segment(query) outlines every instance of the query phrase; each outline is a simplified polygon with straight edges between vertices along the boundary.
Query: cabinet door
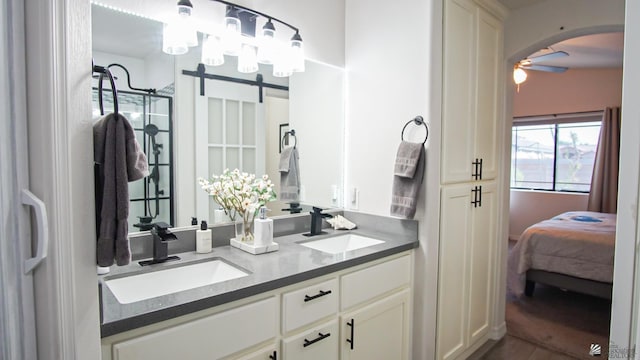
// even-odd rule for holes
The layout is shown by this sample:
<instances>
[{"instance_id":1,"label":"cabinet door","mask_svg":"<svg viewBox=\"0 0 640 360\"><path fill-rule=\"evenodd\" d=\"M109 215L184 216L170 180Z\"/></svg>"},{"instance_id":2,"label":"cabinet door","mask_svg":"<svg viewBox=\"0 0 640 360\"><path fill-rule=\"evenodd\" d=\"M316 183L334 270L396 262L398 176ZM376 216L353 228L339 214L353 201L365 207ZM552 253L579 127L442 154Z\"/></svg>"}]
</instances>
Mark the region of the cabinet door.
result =
<instances>
[{"instance_id":1,"label":"cabinet door","mask_svg":"<svg viewBox=\"0 0 640 360\"><path fill-rule=\"evenodd\" d=\"M493 303L491 296L493 292L493 262L493 255L496 249L497 195L495 182L482 182L482 186L480 207L472 208L472 221L471 240L467 263L469 267L469 326L468 330L470 346L485 335L490 330L491 307Z\"/></svg>"},{"instance_id":2,"label":"cabinet door","mask_svg":"<svg viewBox=\"0 0 640 360\"><path fill-rule=\"evenodd\" d=\"M274 343L269 345L258 350L241 357L233 356L228 358L228 360L276 360L280 359L281 354L280 353L277 343Z\"/></svg>"},{"instance_id":3,"label":"cabinet door","mask_svg":"<svg viewBox=\"0 0 640 360\"><path fill-rule=\"evenodd\" d=\"M476 12L474 4L467 0L447 0L444 4L443 74L442 115L442 140L441 183L451 183L469 181L472 177L472 163L475 155L474 142L475 105L476 51L475 17Z\"/></svg>"},{"instance_id":4,"label":"cabinet door","mask_svg":"<svg viewBox=\"0 0 640 360\"><path fill-rule=\"evenodd\" d=\"M467 184L444 186L441 193L441 212L439 258L438 292L437 333L437 359L453 359L466 349L467 320L467 306L465 300L469 296L467 258L469 251L469 239L472 223L471 186Z\"/></svg>"},{"instance_id":5,"label":"cabinet door","mask_svg":"<svg viewBox=\"0 0 640 360\"><path fill-rule=\"evenodd\" d=\"M243 350L275 338L278 331L277 310L278 302L276 296L229 310L200 319L124 341L113 345L113 360L146 360L179 359L186 358L190 360L205 359L218 359Z\"/></svg>"},{"instance_id":6,"label":"cabinet door","mask_svg":"<svg viewBox=\"0 0 640 360\"><path fill-rule=\"evenodd\" d=\"M495 18L482 9L478 9L477 24L477 45L476 68L477 80L476 97L477 101L475 114L476 118L475 131L475 149L474 158L482 159L482 179L495 179L498 165L498 152L502 133L499 129L498 117L502 102L501 84L503 84L502 69L502 55L503 37L502 24Z\"/></svg>"},{"instance_id":7,"label":"cabinet door","mask_svg":"<svg viewBox=\"0 0 640 360\"><path fill-rule=\"evenodd\" d=\"M409 343L410 331L409 308L409 290L405 289L400 292L385 298L367 306L341 316L341 332L342 336L341 343L341 359L346 360L385 360L389 359L400 360L409 358Z\"/></svg>"},{"instance_id":8,"label":"cabinet door","mask_svg":"<svg viewBox=\"0 0 640 360\"><path fill-rule=\"evenodd\" d=\"M337 320L334 320L297 335L291 336L283 340L283 360L338 360L339 356L338 350L339 332Z\"/></svg>"}]
</instances>

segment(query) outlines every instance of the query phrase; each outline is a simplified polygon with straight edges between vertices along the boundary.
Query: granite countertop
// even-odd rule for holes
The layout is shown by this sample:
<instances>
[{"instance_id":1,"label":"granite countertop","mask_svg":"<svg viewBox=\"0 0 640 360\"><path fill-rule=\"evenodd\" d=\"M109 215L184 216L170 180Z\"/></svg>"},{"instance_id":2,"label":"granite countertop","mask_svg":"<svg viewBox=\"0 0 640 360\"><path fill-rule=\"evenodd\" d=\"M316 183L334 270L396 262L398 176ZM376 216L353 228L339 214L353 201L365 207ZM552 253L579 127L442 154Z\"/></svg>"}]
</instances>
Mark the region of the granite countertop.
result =
<instances>
[{"instance_id":1,"label":"granite countertop","mask_svg":"<svg viewBox=\"0 0 640 360\"><path fill-rule=\"evenodd\" d=\"M107 337L122 332L251 296L334 272L418 247L418 240L416 234L390 234L364 229L345 231L328 229L326 235L308 237L298 234L283 236L274 239L280 246L279 251L257 255L253 255L229 246L215 247L211 253L203 254L188 252L177 254L181 260L141 268L136 261L126 266L114 268L108 275L99 276L101 304L101 337ZM219 258L249 272L249 276L126 304L120 304L103 281L123 276L129 273L174 267L181 264L202 261ZM300 245L299 243L347 233L352 233L382 240L384 243L339 254L329 254Z\"/></svg>"}]
</instances>

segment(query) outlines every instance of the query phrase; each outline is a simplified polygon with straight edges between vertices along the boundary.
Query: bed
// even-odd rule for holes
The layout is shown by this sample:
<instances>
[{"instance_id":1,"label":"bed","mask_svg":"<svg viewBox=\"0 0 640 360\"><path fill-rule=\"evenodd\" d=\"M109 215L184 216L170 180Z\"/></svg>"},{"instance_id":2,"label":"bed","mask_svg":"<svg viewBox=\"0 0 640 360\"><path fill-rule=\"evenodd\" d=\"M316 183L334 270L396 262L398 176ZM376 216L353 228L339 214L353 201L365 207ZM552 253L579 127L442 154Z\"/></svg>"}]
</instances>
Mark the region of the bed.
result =
<instances>
[{"instance_id":1,"label":"bed","mask_svg":"<svg viewBox=\"0 0 640 360\"><path fill-rule=\"evenodd\" d=\"M508 285L513 294L532 296L537 282L579 292L610 299L612 286L616 219L616 214L580 211L564 213L531 226L527 228L509 254L508 265Z\"/></svg>"}]
</instances>

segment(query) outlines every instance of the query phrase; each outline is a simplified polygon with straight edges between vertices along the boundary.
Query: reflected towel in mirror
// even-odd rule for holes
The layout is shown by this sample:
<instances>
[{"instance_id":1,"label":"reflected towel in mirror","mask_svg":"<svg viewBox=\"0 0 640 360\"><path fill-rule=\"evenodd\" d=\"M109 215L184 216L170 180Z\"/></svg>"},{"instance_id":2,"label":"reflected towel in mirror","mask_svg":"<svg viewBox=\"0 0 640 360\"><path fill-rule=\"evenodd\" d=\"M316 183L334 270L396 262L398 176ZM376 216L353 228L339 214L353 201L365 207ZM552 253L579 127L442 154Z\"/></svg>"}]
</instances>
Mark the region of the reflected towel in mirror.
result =
<instances>
[{"instance_id":1,"label":"reflected towel in mirror","mask_svg":"<svg viewBox=\"0 0 640 360\"><path fill-rule=\"evenodd\" d=\"M281 175L280 182L281 187L279 196L281 201L291 201L296 202L299 200L300 186L300 177L299 170L298 153L296 147L285 147L280 155L279 167L279 171Z\"/></svg>"}]
</instances>

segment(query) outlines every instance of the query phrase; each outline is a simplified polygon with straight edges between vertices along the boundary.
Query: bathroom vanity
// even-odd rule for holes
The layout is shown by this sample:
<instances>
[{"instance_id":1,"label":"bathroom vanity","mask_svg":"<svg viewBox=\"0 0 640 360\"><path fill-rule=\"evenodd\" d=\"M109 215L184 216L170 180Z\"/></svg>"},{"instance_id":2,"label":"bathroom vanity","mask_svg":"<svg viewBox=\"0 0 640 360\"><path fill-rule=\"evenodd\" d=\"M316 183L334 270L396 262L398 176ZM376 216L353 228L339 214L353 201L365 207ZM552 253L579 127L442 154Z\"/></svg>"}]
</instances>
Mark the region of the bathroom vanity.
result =
<instances>
[{"instance_id":1,"label":"bathroom vanity","mask_svg":"<svg viewBox=\"0 0 640 360\"><path fill-rule=\"evenodd\" d=\"M297 233L277 237L280 251L255 256L228 246L215 247L211 254L181 253L179 262L154 265L151 269L142 269L135 263L114 270L100 279L102 307L102 359L262 359L409 359L411 346L411 310L413 267L413 249L418 246L416 221L371 217L369 224L358 221L359 229L348 231L328 230L326 235L310 237ZM134 285L128 291L113 285L119 280L157 272L169 272L212 262L222 263L219 273L233 278L205 285L157 296L151 293L147 296L143 285ZM127 291L135 293L130 299L125 296Z\"/></svg>"}]
</instances>

